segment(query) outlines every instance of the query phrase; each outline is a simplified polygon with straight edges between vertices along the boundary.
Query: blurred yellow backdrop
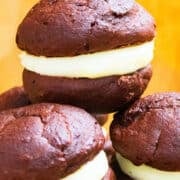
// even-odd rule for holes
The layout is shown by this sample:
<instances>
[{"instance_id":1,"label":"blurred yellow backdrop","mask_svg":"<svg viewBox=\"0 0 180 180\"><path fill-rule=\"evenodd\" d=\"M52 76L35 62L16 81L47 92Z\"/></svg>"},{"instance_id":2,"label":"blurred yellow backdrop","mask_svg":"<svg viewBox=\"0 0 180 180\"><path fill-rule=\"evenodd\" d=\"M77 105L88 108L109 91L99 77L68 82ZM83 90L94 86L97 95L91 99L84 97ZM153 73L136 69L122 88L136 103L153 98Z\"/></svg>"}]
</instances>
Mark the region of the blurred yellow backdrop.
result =
<instances>
[{"instance_id":1,"label":"blurred yellow backdrop","mask_svg":"<svg viewBox=\"0 0 180 180\"><path fill-rule=\"evenodd\" d=\"M149 94L154 92L163 91L180 91L180 65L179 61L180 57L180 15L179 11L180 9L180 1L174 0L168 1L170 0L139 0L140 3L145 6L145 8L149 10L155 18L157 23L157 33L155 55L154 62L153 60L154 75L150 84L145 94ZM4 91L9 88L22 83L21 78L22 68L19 61L18 56L19 51L16 47L15 40L15 36L17 27L26 13L32 6L37 0L7 0L1 2L0 11L0 92Z\"/></svg>"}]
</instances>

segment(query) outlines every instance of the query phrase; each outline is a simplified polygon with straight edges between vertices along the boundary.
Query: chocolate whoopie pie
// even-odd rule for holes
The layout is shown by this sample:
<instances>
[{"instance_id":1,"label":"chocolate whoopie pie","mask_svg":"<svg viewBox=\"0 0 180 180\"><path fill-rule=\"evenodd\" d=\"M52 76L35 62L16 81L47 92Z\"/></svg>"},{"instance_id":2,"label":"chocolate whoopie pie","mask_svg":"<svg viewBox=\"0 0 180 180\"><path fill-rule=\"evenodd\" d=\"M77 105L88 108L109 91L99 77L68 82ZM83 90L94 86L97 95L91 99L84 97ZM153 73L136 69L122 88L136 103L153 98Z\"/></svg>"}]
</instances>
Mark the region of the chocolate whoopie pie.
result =
<instances>
[{"instance_id":1,"label":"chocolate whoopie pie","mask_svg":"<svg viewBox=\"0 0 180 180\"><path fill-rule=\"evenodd\" d=\"M25 92L23 87L15 87L13 88L12 88L8 90L0 95L0 111L9 109L16 108L28 105L30 104L30 102L26 93Z\"/></svg>"},{"instance_id":2,"label":"chocolate whoopie pie","mask_svg":"<svg viewBox=\"0 0 180 180\"><path fill-rule=\"evenodd\" d=\"M115 115L110 129L111 133L111 138L115 149L117 153L117 159L123 171L130 176L135 179L170 179L176 180L180 179L180 93L159 93L141 99L134 103L129 109L124 112L120 112Z\"/></svg>"},{"instance_id":3,"label":"chocolate whoopie pie","mask_svg":"<svg viewBox=\"0 0 180 180\"><path fill-rule=\"evenodd\" d=\"M137 3L133 0L58 0L42 0L32 8L18 28L16 39L18 47L24 51L21 55L22 66L24 66L23 79L24 86L32 103L41 102L53 102L74 105L83 108L92 113L107 113L116 111L124 108L141 96L147 86L152 74L150 64L153 57L153 49L154 45L153 41L155 34L155 24L153 18Z\"/></svg>"},{"instance_id":4,"label":"chocolate whoopie pie","mask_svg":"<svg viewBox=\"0 0 180 180\"><path fill-rule=\"evenodd\" d=\"M13 179L22 180L27 180L31 179L38 180L53 180L66 179L74 177L77 179L83 179L88 176L92 179L103 179L108 170L108 164L107 159L103 151L102 151L104 143L104 136L101 128L94 118L83 110L75 107L55 104L35 104L37 105L32 105L21 108L0 112L0 179L15 180ZM101 166L101 169L96 169L96 165Z\"/></svg>"}]
</instances>

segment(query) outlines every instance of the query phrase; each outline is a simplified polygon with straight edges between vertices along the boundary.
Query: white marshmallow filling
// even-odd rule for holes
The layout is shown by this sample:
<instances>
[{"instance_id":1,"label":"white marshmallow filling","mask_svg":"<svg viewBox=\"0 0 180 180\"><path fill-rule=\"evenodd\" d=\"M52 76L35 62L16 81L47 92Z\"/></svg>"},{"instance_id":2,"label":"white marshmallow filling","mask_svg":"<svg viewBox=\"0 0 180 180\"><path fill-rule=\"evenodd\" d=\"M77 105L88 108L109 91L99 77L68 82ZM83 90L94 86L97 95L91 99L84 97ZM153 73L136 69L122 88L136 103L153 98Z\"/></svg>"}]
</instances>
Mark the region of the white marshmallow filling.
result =
<instances>
[{"instance_id":1,"label":"white marshmallow filling","mask_svg":"<svg viewBox=\"0 0 180 180\"><path fill-rule=\"evenodd\" d=\"M140 69L145 67L150 64L153 58L154 45L154 41L150 41L152 42L148 42L138 45L130 46L112 50L100 52L89 54L81 55L70 57L51 57L35 56L28 54L24 52L20 55L21 62L25 69L43 75L52 76L56 76L74 78L96 78L114 75L123 75L127 74L132 73Z\"/></svg>"},{"instance_id":2,"label":"white marshmallow filling","mask_svg":"<svg viewBox=\"0 0 180 180\"><path fill-rule=\"evenodd\" d=\"M66 177L61 179L62 180L100 180L105 176L108 171L109 165L108 166L108 161L106 155L104 151L101 151L98 155L94 157L94 159L90 161L85 164L79 169L73 173Z\"/></svg>"},{"instance_id":3,"label":"white marshmallow filling","mask_svg":"<svg viewBox=\"0 0 180 180\"><path fill-rule=\"evenodd\" d=\"M132 162L127 159L123 157L118 153L116 153L116 157L119 165L123 172L131 177L136 180L180 180L180 172L163 171L146 165L145 164L138 166L134 165Z\"/></svg>"}]
</instances>

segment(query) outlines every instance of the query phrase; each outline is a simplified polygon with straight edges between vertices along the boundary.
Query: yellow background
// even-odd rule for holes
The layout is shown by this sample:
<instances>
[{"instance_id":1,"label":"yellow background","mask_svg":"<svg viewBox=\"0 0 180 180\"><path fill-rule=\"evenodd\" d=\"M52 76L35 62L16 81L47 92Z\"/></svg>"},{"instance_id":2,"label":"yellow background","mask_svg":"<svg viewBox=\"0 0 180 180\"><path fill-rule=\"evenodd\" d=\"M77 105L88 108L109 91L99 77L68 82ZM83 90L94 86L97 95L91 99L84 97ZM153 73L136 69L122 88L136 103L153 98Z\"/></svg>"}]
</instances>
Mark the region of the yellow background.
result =
<instances>
[{"instance_id":1,"label":"yellow background","mask_svg":"<svg viewBox=\"0 0 180 180\"><path fill-rule=\"evenodd\" d=\"M176 0L139 0L139 2L147 8L152 14L155 18L157 23L157 35L156 42L155 57L153 62L154 74L151 82L146 92L147 95L154 92L163 91L180 91L180 71L179 73L180 65L180 12L180 1ZM21 78L22 68L19 61L18 56L19 51L16 47L15 40L15 35L17 27L26 13L30 8L38 0L6 0L1 2L0 11L0 92L1 92L16 85L21 85Z\"/></svg>"}]
</instances>

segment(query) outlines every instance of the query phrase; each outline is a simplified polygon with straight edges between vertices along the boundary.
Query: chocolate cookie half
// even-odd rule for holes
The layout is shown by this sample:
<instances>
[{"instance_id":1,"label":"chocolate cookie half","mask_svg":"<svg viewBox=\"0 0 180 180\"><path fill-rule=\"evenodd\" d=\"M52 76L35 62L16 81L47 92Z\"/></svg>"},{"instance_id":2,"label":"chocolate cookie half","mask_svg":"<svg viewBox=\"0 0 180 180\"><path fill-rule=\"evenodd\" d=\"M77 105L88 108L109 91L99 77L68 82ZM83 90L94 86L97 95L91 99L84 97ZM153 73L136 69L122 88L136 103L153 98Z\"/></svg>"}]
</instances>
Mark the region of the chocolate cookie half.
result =
<instances>
[{"instance_id":1,"label":"chocolate cookie half","mask_svg":"<svg viewBox=\"0 0 180 180\"><path fill-rule=\"evenodd\" d=\"M24 51L20 56L21 62L25 69L23 78L24 86L32 102L52 102L69 104L81 107L92 113L107 113L122 109L135 100L143 93L151 77L151 72L149 65L153 57L155 26L154 20L146 10L133 0L126 1L122 0L115 1L111 0L106 1L104 0L66 0L56 1L42 0L32 8L18 28L16 39L18 47Z\"/></svg>"},{"instance_id":2,"label":"chocolate cookie half","mask_svg":"<svg viewBox=\"0 0 180 180\"><path fill-rule=\"evenodd\" d=\"M8 90L0 95L0 111L9 109L16 108L28 105L30 104L30 102L28 98L28 96L25 92L23 87L16 87L12 88Z\"/></svg>"},{"instance_id":3,"label":"chocolate cookie half","mask_svg":"<svg viewBox=\"0 0 180 180\"><path fill-rule=\"evenodd\" d=\"M89 112L98 113L105 113L117 111L119 109L123 109L129 104L136 100L145 90L152 75L152 71L150 66L147 67L136 72L135 73L123 76L113 76L94 79L82 78L74 79L76 78L70 78L43 76L30 71L24 70L23 75L24 86L32 102L59 102L73 105L84 108Z\"/></svg>"},{"instance_id":4,"label":"chocolate cookie half","mask_svg":"<svg viewBox=\"0 0 180 180\"><path fill-rule=\"evenodd\" d=\"M118 113L114 116L114 120L111 126L111 137L114 147L117 152L117 159L123 171L132 177L136 179L157 179L180 179L180 93L160 93L154 95L148 96L135 102L130 108L123 113L122 112Z\"/></svg>"},{"instance_id":5,"label":"chocolate cookie half","mask_svg":"<svg viewBox=\"0 0 180 180\"><path fill-rule=\"evenodd\" d=\"M58 0L56 1L42 0L37 4L36 4L28 14L20 25L17 32L16 41L19 48L26 51L30 54L37 56L58 57L75 56L81 54L86 54L118 48L124 46L150 41L154 38L155 32L155 26L153 18L138 4L133 0L66 0Z\"/></svg>"},{"instance_id":6,"label":"chocolate cookie half","mask_svg":"<svg viewBox=\"0 0 180 180\"><path fill-rule=\"evenodd\" d=\"M22 180L26 179L28 180L32 179L37 180L50 180L66 179L74 177L77 179L83 179L88 176L92 179L102 179L108 171L108 164L107 159L103 151L102 151L104 143L104 137L101 128L94 118L83 110L81 109L69 106L52 104L37 104L29 106L1 112L0 117L0 179L6 179L11 180L15 179ZM96 165L102 168L97 170Z\"/></svg>"}]
</instances>

